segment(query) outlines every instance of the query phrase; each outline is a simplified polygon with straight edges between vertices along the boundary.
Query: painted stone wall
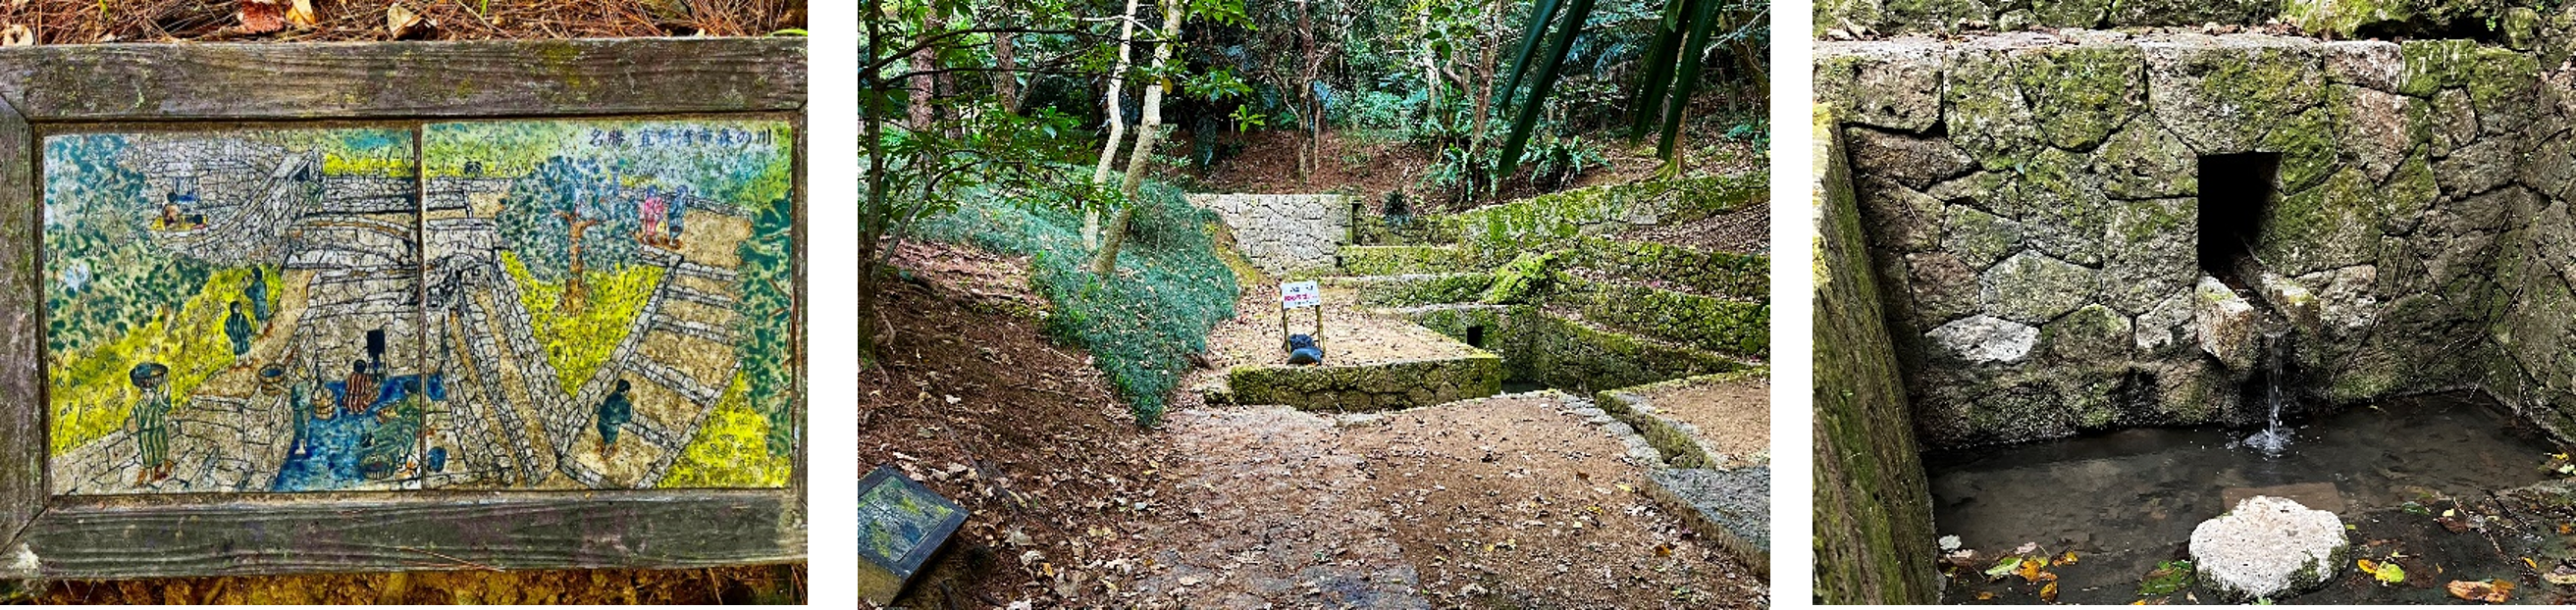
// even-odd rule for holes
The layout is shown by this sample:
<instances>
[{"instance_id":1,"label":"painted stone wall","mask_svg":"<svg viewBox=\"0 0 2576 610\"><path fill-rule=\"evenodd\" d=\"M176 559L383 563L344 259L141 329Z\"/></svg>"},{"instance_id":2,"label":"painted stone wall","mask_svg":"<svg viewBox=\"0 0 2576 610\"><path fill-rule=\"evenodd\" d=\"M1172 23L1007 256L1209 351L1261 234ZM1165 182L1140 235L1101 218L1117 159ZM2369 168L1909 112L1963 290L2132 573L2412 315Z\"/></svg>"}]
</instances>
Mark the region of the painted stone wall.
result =
<instances>
[{"instance_id":1,"label":"painted stone wall","mask_svg":"<svg viewBox=\"0 0 2576 610\"><path fill-rule=\"evenodd\" d=\"M1291 272L1334 267L1337 247L1350 242L1351 204L1343 195L1192 194L1187 197L1192 205L1215 211L1232 231L1238 248L1255 266L1272 275L1285 275Z\"/></svg>"},{"instance_id":2,"label":"painted stone wall","mask_svg":"<svg viewBox=\"0 0 2576 610\"><path fill-rule=\"evenodd\" d=\"M2568 155L2546 124L2556 120L2532 55L2469 41L2333 42L2255 35L2008 34L1946 42L1923 39L1818 44L1817 102L1839 118L1868 247L1922 439L1932 448L2011 442L2128 426L2257 421L2265 415L2239 398L2256 368L2265 331L2291 335L2299 384L2330 403L2480 384L2500 355L2485 329L2506 316L2497 255L2516 238L2512 219L2541 207L2549 188L2535 187L2525 155ZM2198 253L2203 197L2205 155L2274 154L2278 164L2249 243L2266 276L2229 291L2202 272Z\"/></svg>"},{"instance_id":3,"label":"painted stone wall","mask_svg":"<svg viewBox=\"0 0 2576 610\"><path fill-rule=\"evenodd\" d=\"M473 489L771 488L784 486L796 451L798 366L786 312L795 283L793 125L760 119L600 120L399 123L367 128L223 128L53 133L42 139L50 490L57 495Z\"/></svg>"},{"instance_id":4,"label":"painted stone wall","mask_svg":"<svg viewBox=\"0 0 2576 610\"><path fill-rule=\"evenodd\" d=\"M1938 601L1940 583L1934 556L1931 501L1885 316L1881 312L1881 283L1871 272L1849 167L1831 113L1819 110L1815 125L1813 206L1816 223L1814 318L1814 577L1816 599L1831 604L1929 604Z\"/></svg>"}]
</instances>

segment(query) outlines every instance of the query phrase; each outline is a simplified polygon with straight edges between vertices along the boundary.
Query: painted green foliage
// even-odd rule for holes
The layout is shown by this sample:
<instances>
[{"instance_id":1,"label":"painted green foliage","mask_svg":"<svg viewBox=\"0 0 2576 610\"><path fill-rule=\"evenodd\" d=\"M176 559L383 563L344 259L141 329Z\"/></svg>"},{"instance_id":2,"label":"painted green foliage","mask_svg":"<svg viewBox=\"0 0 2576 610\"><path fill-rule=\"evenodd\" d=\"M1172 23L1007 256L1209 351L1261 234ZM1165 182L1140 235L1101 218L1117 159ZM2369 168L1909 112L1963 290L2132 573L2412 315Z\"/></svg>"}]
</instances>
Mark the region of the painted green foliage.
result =
<instances>
[{"instance_id":1,"label":"painted green foliage","mask_svg":"<svg viewBox=\"0 0 2576 610\"><path fill-rule=\"evenodd\" d=\"M692 120L688 121L535 121L442 123L426 126L424 171L431 181L431 226L470 236L488 222L511 261L511 279L558 379L568 414L546 430L560 470L575 477L629 484L669 482L693 485L769 487L785 483L797 435L794 283L792 127L775 120ZM452 350L459 360L510 360L513 355L476 353L469 343ZM441 199L436 192L462 192L461 200Z\"/></svg>"},{"instance_id":2,"label":"painted green foliage","mask_svg":"<svg viewBox=\"0 0 2576 610\"><path fill-rule=\"evenodd\" d=\"M777 487L791 474L798 422L793 331L793 132L784 120L446 122L415 126L62 134L47 139L46 234L54 373L53 491L58 494L688 486Z\"/></svg>"}]
</instances>

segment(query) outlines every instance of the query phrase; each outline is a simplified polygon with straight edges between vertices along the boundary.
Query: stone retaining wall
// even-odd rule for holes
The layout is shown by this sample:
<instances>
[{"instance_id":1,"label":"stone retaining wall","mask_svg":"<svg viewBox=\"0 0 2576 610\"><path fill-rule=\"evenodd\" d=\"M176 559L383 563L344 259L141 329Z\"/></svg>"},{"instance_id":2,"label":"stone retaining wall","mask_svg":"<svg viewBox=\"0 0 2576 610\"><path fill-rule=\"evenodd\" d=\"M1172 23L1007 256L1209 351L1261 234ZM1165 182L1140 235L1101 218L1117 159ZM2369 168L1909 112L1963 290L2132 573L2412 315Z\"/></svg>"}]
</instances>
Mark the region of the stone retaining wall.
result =
<instances>
[{"instance_id":1,"label":"stone retaining wall","mask_svg":"<svg viewBox=\"0 0 2576 610\"><path fill-rule=\"evenodd\" d=\"M2024 33L1945 42L1922 39L1817 45L1817 103L1840 119L1870 256L1923 441L1934 447L2022 441L2114 427L2259 420L2263 414L2240 402L2257 326L2238 318L2256 309L2230 299L2261 298L2295 323L2301 384L2336 402L2481 384L2501 363L2487 327L2509 319L2497 255L2528 250L2518 220L2551 208L2576 174L2566 167L2564 87L2544 84L2532 55L2466 41L2332 42L2254 35L2129 35L2076 31L2052 35ZM2202 155L2277 154L2272 201L2253 234L2252 253L2273 274L2252 297L2198 290Z\"/></svg>"},{"instance_id":2,"label":"stone retaining wall","mask_svg":"<svg viewBox=\"0 0 2576 610\"><path fill-rule=\"evenodd\" d=\"M1930 604L1938 601L1941 581L1935 561L1931 501L1880 296L1881 284L1871 273L1850 173L1831 114L1819 110L1814 127L1812 208L1818 234L1814 252L1813 458L1814 592L1817 600L1833 604Z\"/></svg>"},{"instance_id":3,"label":"stone retaining wall","mask_svg":"<svg viewBox=\"0 0 2576 610\"><path fill-rule=\"evenodd\" d=\"M1216 212L1232 232L1238 248L1255 266L1272 275L1285 276L1293 272L1334 267L1337 248L1349 242L1352 218L1350 201L1341 195L1191 194L1186 197L1192 205Z\"/></svg>"},{"instance_id":4,"label":"stone retaining wall","mask_svg":"<svg viewBox=\"0 0 2576 610\"><path fill-rule=\"evenodd\" d=\"M1504 377L1502 358L1480 352L1465 357L1391 362L1352 366L1241 365L1228 370L1228 386L1235 404L1284 404L1309 411L1352 412L1398 409L1440 404L1498 394Z\"/></svg>"}]
</instances>

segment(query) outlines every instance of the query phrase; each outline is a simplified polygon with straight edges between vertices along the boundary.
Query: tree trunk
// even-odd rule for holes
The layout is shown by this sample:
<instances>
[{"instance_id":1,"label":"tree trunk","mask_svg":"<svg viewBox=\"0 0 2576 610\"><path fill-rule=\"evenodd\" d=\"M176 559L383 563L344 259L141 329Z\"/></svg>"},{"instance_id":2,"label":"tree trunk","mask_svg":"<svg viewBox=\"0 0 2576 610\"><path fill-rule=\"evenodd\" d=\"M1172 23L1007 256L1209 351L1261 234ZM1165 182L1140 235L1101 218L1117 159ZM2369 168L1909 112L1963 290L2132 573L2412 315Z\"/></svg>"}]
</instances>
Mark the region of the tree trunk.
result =
<instances>
[{"instance_id":1,"label":"tree trunk","mask_svg":"<svg viewBox=\"0 0 2576 610\"><path fill-rule=\"evenodd\" d=\"M1472 132L1469 144L1469 158L1480 158L1481 147L1487 136L1487 125L1492 102L1491 95L1495 87L1498 40L1496 34L1500 28L1489 28L1483 37L1480 60L1477 65L1478 89L1473 115ZM1503 18L1506 6L1503 0L1494 0L1490 18L1498 21Z\"/></svg>"},{"instance_id":2,"label":"tree trunk","mask_svg":"<svg viewBox=\"0 0 2576 610\"><path fill-rule=\"evenodd\" d=\"M1768 72L1763 54L1768 51L1764 47L1743 42L1737 42L1732 46L1740 67L1743 70L1754 93L1750 99L1767 100L1769 91L1767 79Z\"/></svg>"},{"instance_id":3,"label":"tree trunk","mask_svg":"<svg viewBox=\"0 0 2576 610\"><path fill-rule=\"evenodd\" d=\"M1131 66L1132 48L1135 26L1134 15L1138 6L1138 0L1127 0L1125 10L1121 15L1122 22L1118 56L1105 96L1109 136L1104 145L1092 179L1094 186L1106 183L1120 143L1124 135L1124 120L1121 100L1125 74ZM1083 234L1085 248L1098 248L1100 240L1100 209L1094 205L1086 207Z\"/></svg>"},{"instance_id":4,"label":"tree trunk","mask_svg":"<svg viewBox=\"0 0 2576 610\"><path fill-rule=\"evenodd\" d=\"M1016 69L1015 50L1012 34L1004 33L993 33L992 52L998 69L993 84L996 100L1005 113L1016 114L1020 106ZM999 14L997 26L1001 28L1009 28L1016 22L1012 7L1012 0L1000 0L998 7Z\"/></svg>"},{"instance_id":5,"label":"tree trunk","mask_svg":"<svg viewBox=\"0 0 2576 610\"><path fill-rule=\"evenodd\" d=\"M1107 276L1114 272L1117 253L1123 243L1127 229L1139 204L1137 196L1150 159L1150 153L1163 123L1160 116L1165 79L1158 78L1146 87L1135 148L1131 153L1127 174L1121 184L1121 191L1128 204L1120 209L1103 232L1102 243L1090 264L1090 271L1096 275ZM1164 0L1164 18L1162 42L1156 46L1153 63L1156 72L1160 73L1168 60L1172 49L1180 39L1182 20L1182 3L1178 0Z\"/></svg>"},{"instance_id":6,"label":"tree trunk","mask_svg":"<svg viewBox=\"0 0 2576 610\"><path fill-rule=\"evenodd\" d=\"M1305 117L1308 127L1299 148L1299 177L1303 180L1321 162L1319 140L1322 103L1316 94L1316 43L1310 15L1310 0L1297 0L1298 29L1303 55L1298 83Z\"/></svg>"},{"instance_id":7,"label":"tree trunk","mask_svg":"<svg viewBox=\"0 0 2576 610\"><path fill-rule=\"evenodd\" d=\"M858 322L856 336L860 360L863 365L875 362L879 356L877 330L880 318L876 305L878 294L878 270L875 264L880 239L886 232L891 213L887 191L886 158L882 143L882 127L885 120L881 94L884 83L869 78L863 82L860 114L869 165L863 177L866 183L866 192L862 211L858 262L862 268L856 285ZM868 49L883 49L881 25L884 21L881 0L870 0L863 17L867 22ZM871 55L862 57L863 62L872 63L878 59Z\"/></svg>"}]
</instances>

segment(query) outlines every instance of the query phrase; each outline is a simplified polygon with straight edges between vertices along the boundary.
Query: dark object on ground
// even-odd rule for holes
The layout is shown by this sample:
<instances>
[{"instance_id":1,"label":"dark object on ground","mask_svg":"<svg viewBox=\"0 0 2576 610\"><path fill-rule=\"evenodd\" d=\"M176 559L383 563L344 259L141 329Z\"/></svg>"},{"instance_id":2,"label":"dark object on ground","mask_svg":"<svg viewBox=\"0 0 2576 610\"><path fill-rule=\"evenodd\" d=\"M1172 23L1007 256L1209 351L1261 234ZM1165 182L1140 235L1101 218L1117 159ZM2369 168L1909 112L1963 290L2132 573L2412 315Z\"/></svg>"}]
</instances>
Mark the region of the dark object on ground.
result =
<instances>
[{"instance_id":1,"label":"dark object on ground","mask_svg":"<svg viewBox=\"0 0 2576 610\"><path fill-rule=\"evenodd\" d=\"M888 605L922 571L968 517L965 509L905 476L890 466L880 466L861 479L858 493L859 595L878 605Z\"/></svg>"},{"instance_id":2,"label":"dark object on ground","mask_svg":"<svg viewBox=\"0 0 2576 610\"><path fill-rule=\"evenodd\" d=\"M1315 365L1320 364L1324 353L1311 336L1302 334L1292 335L1288 340L1289 354L1287 363L1293 365Z\"/></svg>"}]
</instances>

